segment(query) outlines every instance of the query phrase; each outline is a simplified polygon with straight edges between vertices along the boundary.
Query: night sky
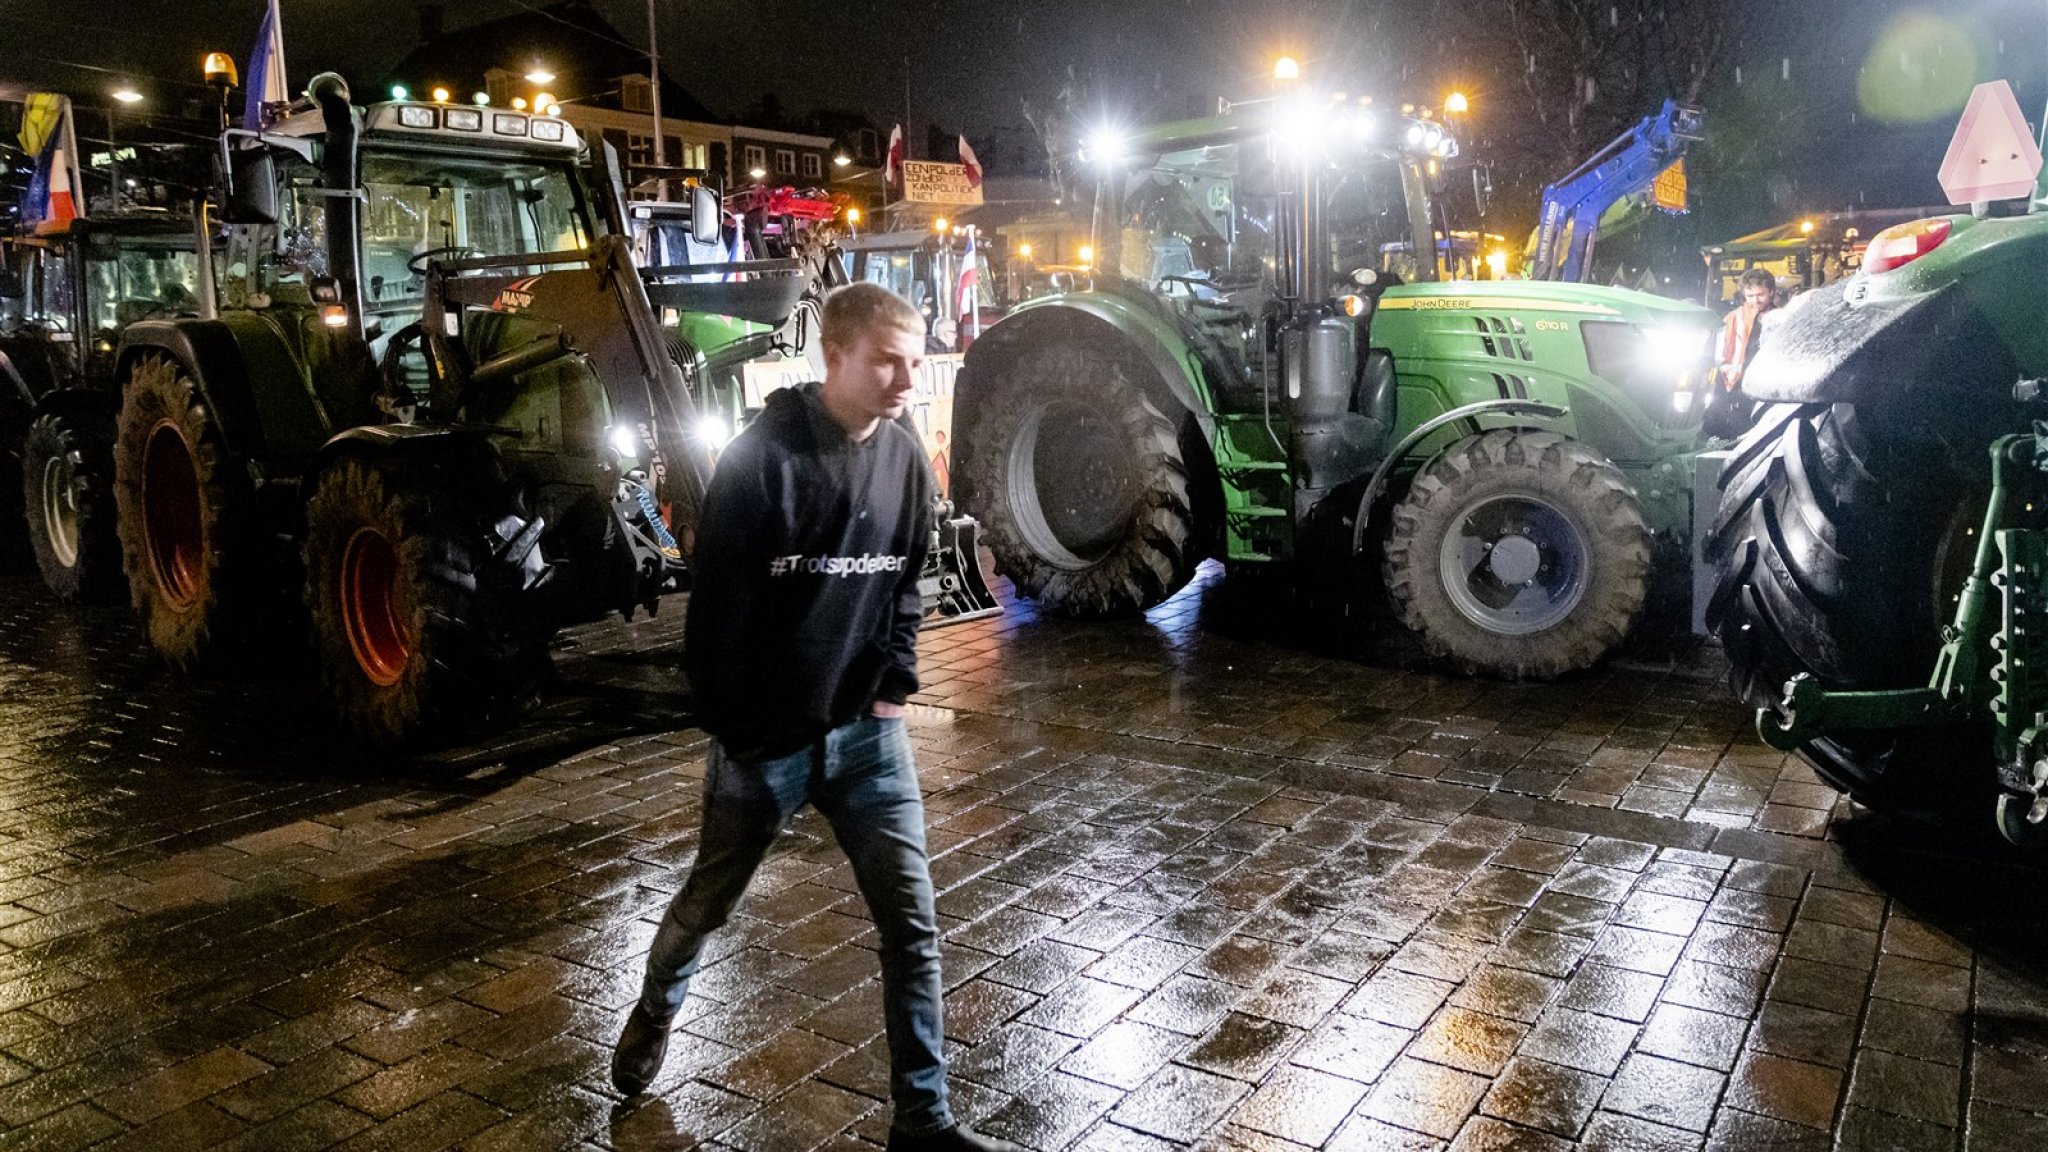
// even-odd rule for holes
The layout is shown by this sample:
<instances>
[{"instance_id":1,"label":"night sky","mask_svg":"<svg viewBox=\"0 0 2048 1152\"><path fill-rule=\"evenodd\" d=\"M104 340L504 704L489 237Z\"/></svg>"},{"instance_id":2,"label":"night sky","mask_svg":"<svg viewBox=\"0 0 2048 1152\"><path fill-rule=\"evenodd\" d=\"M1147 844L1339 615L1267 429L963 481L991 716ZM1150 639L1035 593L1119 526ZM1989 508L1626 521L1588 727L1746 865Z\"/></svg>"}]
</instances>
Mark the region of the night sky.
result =
<instances>
[{"instance_id":1,"label":"night sky","mask_svg":"<svg viewBox=\"0 0 2048 1152\"><path fill-rule=\"evenodd\" d=\"M902 116L907 74L912 123L966 130L995 172L1037 147L1020 111L1026 102L1050 108L1064 88L1071 106L1135 120L1209 110L1219 95L1254 95L1274 54L1291 51L1327 86L1433 101L1454 84L1473 92L1473 132L1507 152L1531 140L1519 73L1503 44L1505 10L1568 0L1016 0L922 0L868 5L836 0L657 0L664 68L714 111L737 113L771 91L794 113L821 106L862 110L885 127ZM1742 13L1708 87L1710 125L1740 126L1746 138L1707 157L1745 171L1743 194L1721 197L1727 226L1766 224L1798 212L1865 202L1899 204L1939 199L1932 177L1955 112L1879 123L1857 91L1859 72L1901 63L1901 54L1932 51L1935 66L1954 65L1954 50L1969 52L1976 79L2011 77L2031 119L2048 96L2048 0L1967 0L1916 5L1900 0L1724 0ZM0 1L0 85L61 87L86 100L127 79L169 98L210 48L245 59L263 6L260 0L201 0L175 5L133 0ZM391 0L284 0L287 57L295 86L321 69L337 69L364 91L417 42L415 5ZM456 0L443 6L449 29L540 6L527 0ZM1960 40L1928 49L1923 35L1877 47L1886 31L1917 12L1931 13ZM633 45L645 43L647 8L630 0L596 0L597 6ZM1648 100L1606 104L1595 98L1596 124L1629 122L1654 110ZM1530 161L1533 170L1563 171L1560 145Z\"/></svg>"}]
</instances>

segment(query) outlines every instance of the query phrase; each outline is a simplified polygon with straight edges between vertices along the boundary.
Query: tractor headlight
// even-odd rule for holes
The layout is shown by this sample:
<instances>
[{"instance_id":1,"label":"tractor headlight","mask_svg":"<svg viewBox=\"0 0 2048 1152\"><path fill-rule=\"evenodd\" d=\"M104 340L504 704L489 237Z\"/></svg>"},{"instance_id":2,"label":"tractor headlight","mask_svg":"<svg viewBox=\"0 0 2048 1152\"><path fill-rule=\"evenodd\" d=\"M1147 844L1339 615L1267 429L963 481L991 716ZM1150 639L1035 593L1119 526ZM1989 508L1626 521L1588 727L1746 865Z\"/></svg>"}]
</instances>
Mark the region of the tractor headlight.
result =
<instances>
[{"instance_id":1,"label":"tractor headlight","mask_svg":"<svg viewBox=\"0 0 2048 1152\"><path fill-rule=\"evenodd\" d=\"M610 446L624 460L637 460L641 454L641 440L636 431L629 426L612 426L609 433Z\"/></svg>"},{"instance_id":2,"label":"tractor headlight","mask_svg":"<svg viewBox=\"0 0 2048 1152\"><path fill-rule=\"evenodd\" d=\"M1084 162L1104 167L1114 166L1124 159L1128 145L1120 132L1105 128L1094 133L1084 141L1081 158Z\"/></svg>"},{"instance_id":3,"label":"tractor headlight","mask_svg":"<svg viewBox=\"0 0 2048 1152\"><path fill-rule=\"evenodd\" d=\"M1673 379L1688 377L1706 357L1709 333L1702 329L1672 326L1644 328L1646 367L1662 378Z\"/></svg>"},{"instance_id":4,"label":"tractor headlight","mask_svg":"<svg viewBox=\"0 0 2048 1152\"><path fill-rule=\"evenodd\" d=\"M695 433L697 438L715 452L720 451L729 444L733 436L731 428L724 418L713 415L701 417L696 425Z\"/></svg>"}]
</instances>

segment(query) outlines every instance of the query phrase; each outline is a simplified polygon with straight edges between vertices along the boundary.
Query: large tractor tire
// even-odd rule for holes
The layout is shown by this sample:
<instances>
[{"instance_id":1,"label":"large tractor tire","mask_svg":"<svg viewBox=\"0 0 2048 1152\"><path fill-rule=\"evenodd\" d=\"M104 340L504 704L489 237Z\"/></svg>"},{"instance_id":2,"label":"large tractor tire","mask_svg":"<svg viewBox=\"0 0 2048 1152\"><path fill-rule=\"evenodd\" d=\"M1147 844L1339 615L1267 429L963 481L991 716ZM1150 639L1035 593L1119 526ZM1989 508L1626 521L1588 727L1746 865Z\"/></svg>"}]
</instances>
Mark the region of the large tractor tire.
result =
<instances>
[{"instance_id":1,"label":"large tractor tire","mask_svg":"<svg viewBox=\"0 0 2048 1152\"><path fill-rule=\"evenodd\" d=\"M1721 477L1722 499L1707 553L1720 572L1708 619L1726 649L1734 689L1754 707L1776 706L1788 679L1805 672L1832 689L1880 689L1924 686L1973 552L1984 501L1979 481L1953 470L1939 445L1888 434L1851 404L1773 404L1737 445ZM1981 724L1865 731L1812 741L1802 749L1825 778L1869 806L1916 818L1982 821L1993 799L1989 726Z\"/></svg>"},{"instance_id":2,"label":"large tractor tire","mask_svg":"<svg viewBox=\"0 0 2048 1152\"><path fill-rule=\"evenodd\" d=\"M487 496L468 480L385 459L350 457L323 472L307 508L305 595L317 661L343 724L368 743L390 747L424 743L500 725L530 702L549 671L548 631L516 615L492 573L492 523Z\"/></svg>"},{"instance_id":3,"label":"large tractor tire","mask_svg":"<svg viewBox=\"0 0 2048 1152\"><path fill-rule=\"evenodd\" d=\"M39 417L30 428L23 447L22 484L29 541L46 585L63 602L103 602L117 597L124 586L119 538L115 528L113 432L107 420L87 414L51 412Z\"/></svg>"},{"instance_id":4,"label":"large tractor tire","mask_svg":"<svg viewBox=\"0 0 2048 1152\"><path fill-rule=\"evenodd\" d=\"M1644 607L1650 564L1650 533L1636 496L1618 469L1583 444L1546 432L1502 430L1471 437L1448 448L1419 474L1393 510L1384 555L1384 579L1397 615L1428 651L1469 674L1540 680L1591 667L1622 643Z\"/></svg>"},{"instance_id":5,"label":"large tractor tire","mask_svg":"<svg viewBox=\"0 0 2048 1152\"><path fill-rule=\"evenodd\" d=\"M253 496L247 472L225 446L196 385L179 363L161 356L147 356L134 364L125 383L114 454L117 528L131 599L153 648L174 664L186 668L214 656L238 636L247 635L259 611L256 538L252 530Z\"/></svg>"},{"instance_id":6,"label":"large tractor tire","mask_svg":"<svg viewBox=\"0 0 2048 1152\"><path fill-rule=\"evenodd\" d=\"M1200 557L1189 471L1176 425L1150 400L1125 365L1092 344L1062 344L1036 352L1020 364L972 430L971 486L979 506L974 508L999 571L1048 612L1078 616L1104 616L1141 612L1167 599L1188 582Z\"/></svg>"}]
</instances>

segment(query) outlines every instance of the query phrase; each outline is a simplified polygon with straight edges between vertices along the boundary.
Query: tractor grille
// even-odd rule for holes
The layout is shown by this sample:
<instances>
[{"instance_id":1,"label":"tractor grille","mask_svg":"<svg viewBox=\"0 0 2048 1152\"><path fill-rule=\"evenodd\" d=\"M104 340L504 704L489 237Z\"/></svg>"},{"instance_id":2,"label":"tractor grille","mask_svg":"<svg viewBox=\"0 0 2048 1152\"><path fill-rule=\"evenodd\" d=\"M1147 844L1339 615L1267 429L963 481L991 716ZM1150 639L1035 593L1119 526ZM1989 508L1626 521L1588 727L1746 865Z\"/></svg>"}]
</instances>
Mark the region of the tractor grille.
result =
<instances>
[{"instance_id":1,"label":"tractor grille","mask_svg":"<svg viewBox=\"0 0 2048 1152\"><path fill-rule=\"evenodd\" d=\"M1497 317L1475 316L1473 320L1486 355L1532 362L1534 358L1526 337L1526 331L1519 319Z\"/></svg>"}]
</instances>

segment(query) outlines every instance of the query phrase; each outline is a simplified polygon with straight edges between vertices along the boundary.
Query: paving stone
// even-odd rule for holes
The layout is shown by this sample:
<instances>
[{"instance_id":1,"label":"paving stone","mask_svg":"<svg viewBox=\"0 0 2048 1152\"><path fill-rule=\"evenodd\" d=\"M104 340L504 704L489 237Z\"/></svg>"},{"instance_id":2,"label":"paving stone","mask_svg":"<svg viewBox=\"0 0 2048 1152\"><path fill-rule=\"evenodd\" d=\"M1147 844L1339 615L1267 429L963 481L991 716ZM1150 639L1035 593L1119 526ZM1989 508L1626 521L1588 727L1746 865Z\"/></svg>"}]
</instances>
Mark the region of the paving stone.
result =
<instances>
[{"instance_id":1,"label":"paving stone","mask_svg":"<svg viewBox=\"0 0 2048 1152\"><path fill-rule=\"evenodd\" d=\"M1239 1081L1178 1065L1168 1065L1155 1074L1110 1112L1110 1118L1118 1124L1169 1140L1189 1142L1222 1119L1251 1090Z\"/></svg>"},{"instance_id":2,"label":"paving stone","mask_svg":"<svg viewBox=\"0 0 2048 1152\"><path fill-rule=\"evenodd\" d=\"M1844 1075L1840 1070L1760 1053L1748 1053L1738 1062L1728 1086L1728 1103L1760 1114L1823 1130L1830 1127Z\"/></svg>"},{"instance_id":3,"label":"paving stone","mask_svg":"<svg viewBox=\"0 0 2048 1152\"><path fill-rule=\"evenodd\" d=\"M1959 1123L1957 1101L1961 1071L1954 1066L1873 1050L1859 1052L1850 1079L1848 1100L1851 1105L1952 1129Z\"/></svg>"},{"instance_id":4,"label":"paving stone","mask_svg":"<svg viewBox=\"0 0 2048 1152\"><path fill-rule=\"evenodd\" d=\"M1640 1031L1634 1024L1563 1007L1553 1007L1541 1017L1518 1050L1521 1054L1604 1076L1613 1076Z\"/></svg>"},{"instance_id":5,"label":"paving stone","mask_svg":"<svg viewBox=\"0 0 2048 1152\"><path fill-rule=\"evenodd\" d=\"M1179 1058L1188 1065L1218 1074L1256 1083L1292 1048L1302 1035L1301 1030L1273 1021L1232 1012Z\"/></svg>"},{"instance_id":6,"label":"paving stone","mask_svg":"<svg viewBox=\"0 0 2048 1152\"><path fill-rule=\"evenodd\" d=\"M1317 1147L1330 1137L1367 1091L1363 1084L1300 1067L1286 1067L1263 1082L1246 1102L1232 1112L1231 1119L1235 1124L1300 1145Z\"/></svg>"},{"instance_id":7,"label":"paving stone","mask_svg":"<svg viewBox=\"0 0 2048 1152\"><path fill-rule=\"evenodd\" d=\"M1627 1058L1601 1103L1601 1109L1703 1134L1709 1128L1725 1077L1710 1070L1640 1053Z\"/></svg>"},{"instance_id":8,"label":"paving stone","mask_svg":"<svg viewBox=\"0 0 2048 1152\"><path fill-rule=\"evenodd\" d=\"M1658 1006L1648 1021L1638 1045L1639 1052L1668 1058L1726 1073L1732 1070L1738 1058L1748 1026L1745 1020L1669 1003Z\"/></svg>"},{"instance_id":9,"label":"paving stone","mask_svg":"<svg viewBox=\"0 0 2048 1152\"><path fill-rule=\"evenodd\" d=\"M1489 1081L1484 1077L1404 1057L1385 1073L1359 1108L1364 1115L1446 1140L1453 1138L1487 1089Z\"/></svg>"},{"instance_id":10,"label":"paving stone","mask_svg":"<svg viewBox=\"0 0 2048 1152\"><path fill-rule=\"evenodd\" d=\"M1528 1028L1522 1023L1461 1008L1448 1007L1438 1013L1417 1037L1408 1053L1418 1058L1487 1076L1499 1074Z\"/></svg>"},{"instance_id":11,"label":"paving stone","mask_svg":"<svg viewBox=\"0 0 2048 1152\"><path fill-rule=\"evenodd\" d=\"M1481 1106L1482 1112L1520 1125L1565 1137L1575 1137L1592 1113L1609 1084L1607 1078L1520 1055L1508 1064L1489 1090Z\"/></svg>"},{"instance_id":12,"label":"paving stone","mask_svg":"<svg viewBox=\"0 0 2048 1152\"><path fill-rule=\"evenodd\" d=\"M1129 1021L1120 1021L1104 1029L1060 1064L1061 1070L1127 1090L1133 1089L1155 1070L1189 1044L1189 1039L1181 1034Z\"/></svg>"}]
</instances>

